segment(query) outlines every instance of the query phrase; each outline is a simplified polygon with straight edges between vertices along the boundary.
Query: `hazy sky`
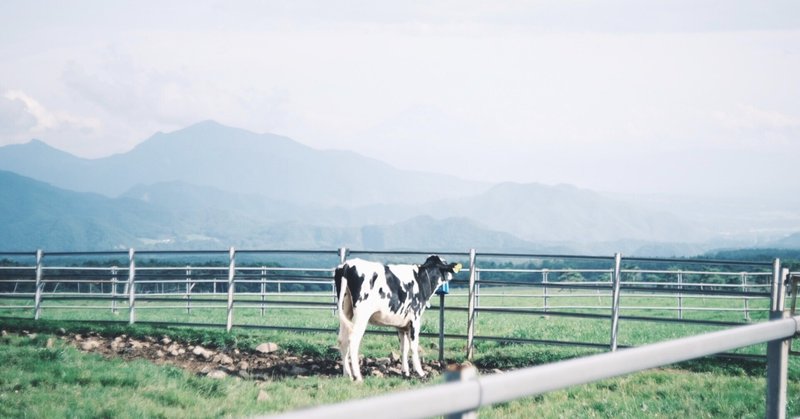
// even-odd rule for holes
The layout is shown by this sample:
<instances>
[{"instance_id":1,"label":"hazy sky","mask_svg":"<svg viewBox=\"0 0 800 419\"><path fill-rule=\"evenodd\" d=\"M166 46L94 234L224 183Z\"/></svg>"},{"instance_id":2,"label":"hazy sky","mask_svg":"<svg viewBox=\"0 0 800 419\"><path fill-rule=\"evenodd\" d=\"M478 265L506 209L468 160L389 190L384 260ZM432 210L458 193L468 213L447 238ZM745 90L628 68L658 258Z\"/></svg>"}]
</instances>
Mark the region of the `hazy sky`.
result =
<instances>
[{"instance_id":1,"label":"hazy sky","mask_svg":"<svg viewBox=\"0 0 800 419\"><path fill-rule=\"evenodd\" d=\"M86 158L127 151L157 131L171 131L207 119L254 131L278 133L319 149L348 149L383 160L397 167L447 173L470 179L571 184L605 191L749 194L761 198L779 192L797 194L800 185L800 109L800 2L794 1L386 1L185 1L0 1L0 145L37 139Z\"/></svg>"}]
</instances>

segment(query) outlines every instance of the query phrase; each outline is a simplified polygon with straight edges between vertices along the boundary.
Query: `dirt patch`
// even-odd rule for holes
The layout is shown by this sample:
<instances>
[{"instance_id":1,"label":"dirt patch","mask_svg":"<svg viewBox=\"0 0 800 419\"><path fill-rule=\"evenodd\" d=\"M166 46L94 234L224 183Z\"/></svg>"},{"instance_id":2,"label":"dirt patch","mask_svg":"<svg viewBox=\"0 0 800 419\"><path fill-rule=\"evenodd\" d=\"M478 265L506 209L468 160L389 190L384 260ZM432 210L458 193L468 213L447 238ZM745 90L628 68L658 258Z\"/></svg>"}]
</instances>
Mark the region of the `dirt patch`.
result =
<instances>
[{"instance_id":1,"label":"dirt patch","mask_svg":"<svg viewBox=\"0 0 800 419\"><path fill-rule=\"evenodd\" d=\"M275 380L289 377L293 378L315 376L342 376L341 362L337 360L338 354L328 359L290 353L269 342L259 345L256 351L222 350L173 341L169 336L153 337L137 339L124 335L109 337L91 334L85 336L74 334L63 334L61 338L82 351L100 354L108 358L121 358L127 360L144 359L159 365L172 365L192 372L196 374L217 378L232 376L255 380ZM365 376L403 376L399 357L393 353L383 358L362 358L361 372ZM441 367L438 362L423 362L423 368L426 372L428 379L438 376L445 368Z\"/></svg>"}]
</instances>

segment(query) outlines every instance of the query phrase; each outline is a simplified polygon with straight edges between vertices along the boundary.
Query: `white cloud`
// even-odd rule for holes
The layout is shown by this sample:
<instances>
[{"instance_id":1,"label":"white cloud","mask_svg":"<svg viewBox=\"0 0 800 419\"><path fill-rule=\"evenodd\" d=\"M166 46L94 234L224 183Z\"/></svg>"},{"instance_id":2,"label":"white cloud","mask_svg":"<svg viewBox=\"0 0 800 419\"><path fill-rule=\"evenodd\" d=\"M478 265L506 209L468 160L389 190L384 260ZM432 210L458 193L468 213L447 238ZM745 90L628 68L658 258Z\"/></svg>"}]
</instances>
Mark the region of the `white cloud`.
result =
<instances>
[{"instance_id":1,"label":"white cloud","mask_svg":"<svg viewBox=\"0 0 800 419\"><path fill-rule=\"evenodd\" d=\"M69 149L77 141L85 141L97 138L102 130L102 123L96 118L78 116L66 111L49 109L37 100L21 90L7 90L0 99L0 132L4 133L3 143L11 143L24 142L34 138L45 139L56 147ZM11 112L4 112L10 108Z\"/></svg>"}]
</instances>

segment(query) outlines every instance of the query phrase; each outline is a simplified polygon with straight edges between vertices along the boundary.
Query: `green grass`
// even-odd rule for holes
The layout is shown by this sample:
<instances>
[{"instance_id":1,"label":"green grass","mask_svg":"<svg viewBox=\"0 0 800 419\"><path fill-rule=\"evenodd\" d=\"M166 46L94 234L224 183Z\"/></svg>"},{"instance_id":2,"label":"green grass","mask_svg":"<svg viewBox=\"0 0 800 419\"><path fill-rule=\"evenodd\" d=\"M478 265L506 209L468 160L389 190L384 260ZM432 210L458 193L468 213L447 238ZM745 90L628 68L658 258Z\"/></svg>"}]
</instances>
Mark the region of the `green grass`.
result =
<instances>
[{"instance_id":1,"label":"green grass","mask_svg":"<svg viewBox=\"0 0 800 419\"><path fill-rule=\"evenodd\" d=\"M303 333L236 327L229 334L222 328L127 326L128 308L121 304L118 314L113 314L105 301L103 309L81 310L58 308L55 304L100 305L96 302L46 300L41 321L32 321L33 310L1 309L9 300L0 300L0 325L7 330L38 330L43 334L36 339L9 337L0 342L0 358L14 361L0 363L0 417L97 417L108 416L163 417L237 417L285 410L427 385L417 380L367 378L363 386L354 386L345 379L317 377L269 382L260 384L230 379L215 381L168 367L158 367L145 362L123 363L82 354L60 345L53 349L44 348L45 337L61 327L81 333L95 331L105 335L125 334L139 336L169 334L172 338L214 347L251 348L264 341L274 341L289 352L338 359L338 352L328 349L336 342L336 333ZM708 359L604 381L481 409L481 417L515 417L533 415L539 417L741 417L764 416L764 363ZM531 315L482 313L477 316L476 335L592 342L607 345L610 335L610 320ZM477 340L474 363L483 368L518 368L602 352L606 349L518 344ZM339 321L331 310L296 310L270 307L263 317L259 308L235 307L235 325L309 327L335 329ZM622 320L620 324L620 345L638 345L722 329L721 327ZM225 310L194 308L189 315L182 303L138 302L137 319L142 322L187 322L225 324ZM482 289L481 306L541 307L542 297L515 297L530 290L504 288L507 295L494 297L486 295L501 290ZM370 335L364 340L361 352L367 356L385 356L398 348L396 336ZM792 358L789 373L789 415L800 415L800 360ZM607 296L594 296L578 301L568 292L550 294L549 304L611 305ZM743 307L742 299L685 299L683 305L728 308ZM744 321L742 312L685 312L685 317L737 322ZM466 312L447 311L445 332L466 335ZM646 296L622 296L622 306L675 305L678 299L651 299ZM465 341L458 339L445 340L445 358L454 363L464 361ZM622 315L677 317L675 310L623 310ZM438 333L438 310L434 307L425 315L422 332ZM423 358L434 359L438 355L437 338L422 339ZM458 295L447 296L447 306L466 306L466 298ZM330 297L284 297L296 300L330 301ZM570 309L565 311L610 314L609 310ZM764 344L741 350L747 353L764 353ZM266 402L255 401L260 390L270 395ZM765 320L765 312L752 312L752 320ZM764 300L753 300L750 308L764 308ZM180 303L181 308L163 308ZM119 323L92 323L98 320ZM209 385L215 394L207 394Z\"/></svg>"}]
</instances>

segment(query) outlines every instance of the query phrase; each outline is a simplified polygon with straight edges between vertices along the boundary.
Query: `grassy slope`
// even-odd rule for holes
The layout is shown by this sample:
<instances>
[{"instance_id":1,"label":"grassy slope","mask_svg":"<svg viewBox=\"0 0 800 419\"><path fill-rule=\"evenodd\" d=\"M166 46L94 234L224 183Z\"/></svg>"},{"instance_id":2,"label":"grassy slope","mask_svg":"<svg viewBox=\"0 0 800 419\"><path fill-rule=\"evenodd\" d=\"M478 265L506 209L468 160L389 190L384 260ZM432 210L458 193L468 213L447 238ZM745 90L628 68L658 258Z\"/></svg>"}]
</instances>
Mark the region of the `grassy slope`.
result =
<instances>
[{"instance_id":1,"label":"grassy slope","mask_svg":"<svg viewBox=\"0 0 800 419\"><path fill-rule=\"evenodd\" d=\"M139 326L80 326L56 322L6 320L0 320L0 327L9 330L42 330L35 339L13 335L0 339L0 417L240 417L344 400L427 385L418 381L395 378L367 378L364 385L358 386L340 378L317 377L259 383L229 379L219 381L194 376L173 367L159 367L146 362L124 362L83 354L56 341L55 348L46 348L47 340L58 327L73 327L82 332L93 330L108 334L124 331L133 336L166 333L180 338L215 346L248 347L265 338L276 340L292 351L333 356L322 343L334 337L322 334L236 332L228 334L218 330L175 329L163 330ZM519 417L533 414L539 417L702 417L741 417L764 416L764 390L763 366L705 362L696 362L680 369L654 370L481 409L481 417ZM497 362L509 366L523 362L536 364L576 355L575 350L526 345L492 345L487 344L477 362ZM790 370L789 415L800 415L800 364L794 359ZM375 336L367 340L372 348L366 351L380 351L393 347L395 340ZM266 401L256 401L261 390L269 396ZM493 357L493 351L507 355Z\"/></svg>"}]
</instances>

